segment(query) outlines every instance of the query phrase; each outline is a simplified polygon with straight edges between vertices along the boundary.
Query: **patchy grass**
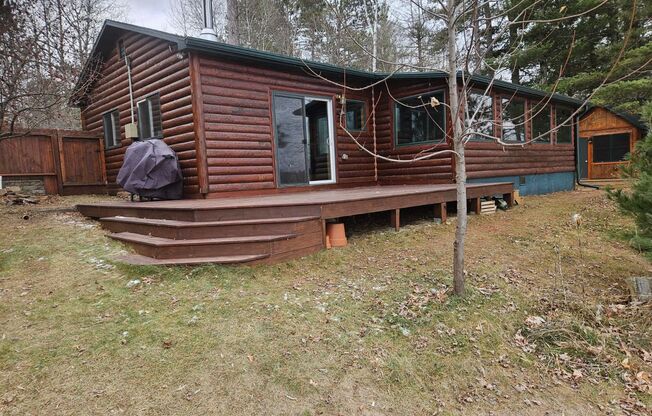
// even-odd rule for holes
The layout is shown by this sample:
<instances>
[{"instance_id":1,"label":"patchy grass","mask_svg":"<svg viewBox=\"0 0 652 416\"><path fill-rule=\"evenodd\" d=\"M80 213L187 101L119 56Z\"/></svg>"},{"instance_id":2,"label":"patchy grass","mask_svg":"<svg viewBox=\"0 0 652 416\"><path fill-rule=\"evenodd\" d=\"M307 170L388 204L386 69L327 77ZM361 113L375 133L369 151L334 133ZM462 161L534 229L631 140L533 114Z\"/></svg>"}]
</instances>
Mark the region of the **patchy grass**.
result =
<instances>
[{"instance_id":1,"label":"patchy grass","mask_svg":"<svg viewBox=\"0 0 652 416\"><path fill-rule=\"evenodd\" d=\"M440 225L418 218L399 232L357 221L349 228L356 232L347 247L272 266L242 267L133 267L111 261L124 247L108 239L96 224L70 212L43 211L73 204L85 198L62 198L47 207L1 208L0 223L6 237L0 241L0 413L5 414L281 414L309 415L326 414L546 414L645 413L651 406L649 375L652 359L650 307L628 303L625 278L652 273L652 265L617 236L630 231L632 226L599 191L583 191L527 198L526 203L508 212L471 218L467 252L469 295L462 299L450 296L453 223ZM580 212L584 221L579 229L571 225L571 214Z\"/></svg>"}]
</instances>

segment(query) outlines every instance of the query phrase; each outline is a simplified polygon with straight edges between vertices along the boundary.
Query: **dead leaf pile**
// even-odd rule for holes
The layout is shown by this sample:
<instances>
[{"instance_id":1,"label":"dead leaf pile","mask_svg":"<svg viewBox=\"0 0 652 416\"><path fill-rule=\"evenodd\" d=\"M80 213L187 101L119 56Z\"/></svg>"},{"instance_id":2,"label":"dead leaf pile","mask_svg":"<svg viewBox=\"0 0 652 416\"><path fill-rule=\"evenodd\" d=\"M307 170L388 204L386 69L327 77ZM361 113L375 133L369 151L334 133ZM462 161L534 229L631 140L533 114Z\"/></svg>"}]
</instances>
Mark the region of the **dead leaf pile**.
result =
<instances>
[{"instance_id":1,"label":"dead leaf pile","mask_svg":"<svg viewBox=\"0 0 652 416\"><path fill-rule=\"evenodd\" d=\"M399 304L398 313L400 316L410 320L419 317L423 311L430 303L435 302L441 304L445 303L448 298L449 288L445 287L438 289L424 289L417 284L415 284L411 293L410 293L405 297L404 301Z\"/></svg>"}]
</instances>

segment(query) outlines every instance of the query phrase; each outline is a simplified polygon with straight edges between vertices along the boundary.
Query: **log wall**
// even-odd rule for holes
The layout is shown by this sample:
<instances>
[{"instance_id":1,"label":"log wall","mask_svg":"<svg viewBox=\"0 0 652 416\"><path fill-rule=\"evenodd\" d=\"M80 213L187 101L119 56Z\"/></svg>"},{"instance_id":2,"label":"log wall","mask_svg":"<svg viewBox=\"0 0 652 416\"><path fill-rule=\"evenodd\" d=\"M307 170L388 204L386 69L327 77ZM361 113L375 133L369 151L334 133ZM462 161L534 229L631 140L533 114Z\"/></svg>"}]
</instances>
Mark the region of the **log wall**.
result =
<instances>
[{"instance_id":1,"label":"log wall","mask_svg":"<svg viewBox=\"0 0 652 416\"><path fill-rule=\"evenodd\" d=\"M188 56L179 59L172 43L144 35L129 32L122 37L127 54L131 58L134 104L148 95L156 92L160 94L163 140L176 151L183 171L184 181L184 193L188 195L198 194L197 162ZM133 142L125 137L124 126L131 122L127 70L124 61L120 59L117 46L119 39L115 38L115 46L104 62L100 78L90 92L88 104L82 110L82 124L85 130L103 134L102 114L118 108L120 115L120 128L121 134L119 146L105 150L106 165L109 184L115 184L116 176L122 164L126 148Z\"/></svg>"},{"instance_id":2,"label":"log wall","mask_svg":"<svg viewBox=\"0 0 652 416\"><path fill-rule=\"evenodd\" d=\"M333 112L336 126L336 160L337 186L374 182L374 159L356 146L339 126L339 114L341 107L336 95L342 93L340 88L299 70L275 69L210 57L200 56L199 61L207 162L209 193L217 193L235 191L261 191L277 189L274 161L275 147L272 120L272 94L275 90L330 98L334 106ZM367 131L360 134L359 141L373 149L370 126ZM366 93L349 93L346 98L366 101L369 112L369 100Z\"/></svg>"},{"instance_id":3,"label":"log wall","mask_svg":"<svg viewBox=\"0 0 652 416\"><path fill-rule=\"evenodd\" d=\"M441 80L425 81L391 81L379 88L376 96L381 96L381 101L377 108L377 126L378 146L382 155L395 159L411 159L426 152L436 152L441 150L450 149L450 142L444 142L436 144L421 144L405 146L396 146L394 136L394 108L396 101L417 95L441 90L447 88L445 82ZM379 161L379 177L381 182L386 183L447 183L452 182L454 177L453 160L450 153L444 153L424 160L405 163ZM447 115L446 125L448 130L451 123Z\"/></svg>"},{"instance_id":4,"label":"log wall","mask_svg":"<svg viewBox=\"0 0 652 416\"><path fill-rule=\"evenodd\" d=\"M511 147L492 142L479 142L469 141L465 148L467 178L473 179L519 175L541 174L563 172L573 172L575 167L574 144L529 143L521 147ZM394 103L404 98L448 88L442 80L432 81L391 81L381 88L380 92L387 101L378 106L378 123L377 130L379 146L383 155L394 158L409 159L419 156L425 151L432 152L452 148L452 143L430 144L422 144L411 146L396 146L394 136ZM453 155L446 153L424 160L407 163L399 163L383 161L379 162L379 174L381 182L390 183L426 182L431 183L450 182L454 180L455 166ZM494 108L496 124L496 133L499 134L500 107L495 103ZM451 134L451 119L449 113L446 119L447 133ZM528 126L526 130L529 138L532 130ZM497 104L498 91L493 101Z\"/></svg>"}]
</instances>

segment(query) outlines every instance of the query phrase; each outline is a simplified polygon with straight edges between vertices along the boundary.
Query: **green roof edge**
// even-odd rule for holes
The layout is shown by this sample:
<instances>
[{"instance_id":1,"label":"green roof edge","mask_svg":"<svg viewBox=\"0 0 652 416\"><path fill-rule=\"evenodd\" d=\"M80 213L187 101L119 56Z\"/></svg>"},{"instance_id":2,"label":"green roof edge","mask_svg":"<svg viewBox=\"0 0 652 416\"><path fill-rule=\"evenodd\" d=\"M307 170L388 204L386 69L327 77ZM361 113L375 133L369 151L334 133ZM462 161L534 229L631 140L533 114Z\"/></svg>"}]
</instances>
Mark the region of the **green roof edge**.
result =
<instances>
[{"instance_id":1,"label":"green roof edge","mask_svg":"<svg viewBox=\"0 0 652 416\"><path fill-rule=\"evenodd\" d=\"M307 67L316 72L341 75L345 74L355 78L378 81L384 78L393 79L447 79L449 74L443 71L419 72L372 72L325 63L307 60L271 52L264 51L212 41L195 37L181 36L158 30L106 19L95 43L90 56L94 56L98 51L100 41L108 26L166 40L177 44L178 50L190 50L227 57L245 59L259 63L273 63L291 67L307 69ZM500 80L493 80L493 85L500 89L542 98L549 97L553 100L580 107L584 101L556 93L553 94L529 87ZM471 80L476 83L485 86L492 82L491 78L479 75L472 75ZM81 81L84 73L83 70L78 85ZM459 72L458 77L463 76Z\"/></svg>"}]
</instances>

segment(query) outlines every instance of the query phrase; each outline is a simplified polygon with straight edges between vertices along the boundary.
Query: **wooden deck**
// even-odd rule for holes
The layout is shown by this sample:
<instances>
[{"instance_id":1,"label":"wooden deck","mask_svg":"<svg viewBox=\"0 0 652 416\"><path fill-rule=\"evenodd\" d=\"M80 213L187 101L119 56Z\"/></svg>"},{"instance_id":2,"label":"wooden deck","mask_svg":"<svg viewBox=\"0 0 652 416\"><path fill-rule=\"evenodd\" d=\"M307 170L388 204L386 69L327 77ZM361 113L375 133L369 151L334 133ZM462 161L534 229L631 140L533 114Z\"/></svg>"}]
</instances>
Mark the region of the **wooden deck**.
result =
<instances>
[{"instance_id":1,"label":"wooden deck","mask_svg":"<svg viewBox=\"0 0 652 416\"><path fill-rule=\"evenodd\" d=\"M111 237L129 244L139 255L129 255L124 261L139 264L193 264L210 262L219 263L272 263L312 253L325 247L325 222L330 219L383 211L391 212L392 227L400 228L400 209L428 205L434 206L434 216L446 220L446 203L456 200L455 184L422 185L368 186L333 190L287 193L250 197L230 197L221 199L110 203L78 205L79 211L86 216L99 219L104 227L112 232ZM471 212L479 212L481 197L502 195L511 206L513 189L512 183L467 184L467 192Z\"/></svg>"}]
</instances>

